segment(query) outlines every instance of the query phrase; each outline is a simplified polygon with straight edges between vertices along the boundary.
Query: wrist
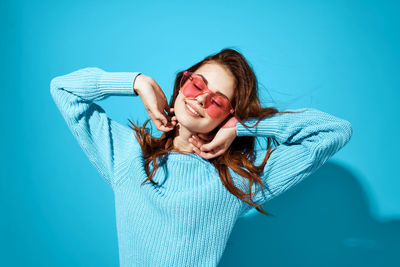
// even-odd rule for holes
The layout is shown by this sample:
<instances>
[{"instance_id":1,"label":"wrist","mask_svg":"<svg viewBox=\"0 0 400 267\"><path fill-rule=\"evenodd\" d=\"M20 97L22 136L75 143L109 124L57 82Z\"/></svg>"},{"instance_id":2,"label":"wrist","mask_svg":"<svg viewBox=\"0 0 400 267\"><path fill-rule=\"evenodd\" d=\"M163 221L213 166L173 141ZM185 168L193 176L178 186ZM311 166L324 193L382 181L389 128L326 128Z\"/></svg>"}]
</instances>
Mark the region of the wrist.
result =
<instances>
[{"instance_id":1,"label":"wrist","mask_svg":"<svg viewBox=\"0 0 400 267\"><path fill-rule=\"evenodd\" d=\"M220 128L229 128L236 127L236 123L239 121L233 116Z\"/></svg>"},{"instance_id":2,"label":"wrist","mask_svg":"<svg viewBox=\"0 0 400 267\"><path fill-rule=\"evenodd\" d=\"M140 83L144 75L143 76L140 72L135 78L133 84L133 90L136 95L139 95L140 93Z\"/></svg>"}]
</instances>

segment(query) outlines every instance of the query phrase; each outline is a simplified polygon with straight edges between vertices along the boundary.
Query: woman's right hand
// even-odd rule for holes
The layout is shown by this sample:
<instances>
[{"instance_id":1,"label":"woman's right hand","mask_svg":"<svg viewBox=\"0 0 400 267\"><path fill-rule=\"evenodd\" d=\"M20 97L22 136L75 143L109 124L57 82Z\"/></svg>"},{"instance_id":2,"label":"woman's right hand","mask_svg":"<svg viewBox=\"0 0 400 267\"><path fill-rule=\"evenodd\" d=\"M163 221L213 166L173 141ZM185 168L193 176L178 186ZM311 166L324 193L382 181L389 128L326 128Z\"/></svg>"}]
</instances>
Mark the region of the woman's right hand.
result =
<instances>
[{"instance_id":1,"label":"woman's right hand","mask_svg":"<svg viewBox=\"0 0 400 267\"><path fill-rule=\"evenodd\" d=\"M177 121L176 116L170 117L163 111L166 110L169 114L174 112L173 108L170 108L166 97L162 90L155 80L151 77L143 74L139 74L136 78L133 87L134 89L140 97L151 119L158 130L165 132L172 130L176 125Z\"/></svg>"},{"instance_id":2,"label":"woman's right hand","mask_svg":"<svg viewBox=\"0 0 400 267\"><path fill-rule=\"evenodd\" d=\"M193 150L200 156L206 159L214 158L221 155L225 153L233 142L237 135L236 124L233 122L228 125L224 127L219 128L218 132L213 136L209 136L208 134L204 134L200 133L192 135L189 141L193 146Z\"/></svg>"}]
</instances>

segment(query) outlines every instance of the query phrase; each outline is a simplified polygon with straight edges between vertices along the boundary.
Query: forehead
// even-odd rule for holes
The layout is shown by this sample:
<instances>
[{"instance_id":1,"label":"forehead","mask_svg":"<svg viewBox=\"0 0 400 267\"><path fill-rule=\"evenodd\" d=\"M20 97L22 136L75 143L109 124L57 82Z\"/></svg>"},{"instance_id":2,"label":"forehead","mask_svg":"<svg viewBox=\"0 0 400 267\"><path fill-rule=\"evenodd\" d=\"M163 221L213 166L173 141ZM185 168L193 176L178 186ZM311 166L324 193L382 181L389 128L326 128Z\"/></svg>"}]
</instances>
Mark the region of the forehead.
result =
<instances>
[{"instance_id":1,"label":"forehead","mask_svg":"<svg viewBox=\"0 0 400 267\"><path fill-rule=\"evenodd\" d=\"M232 75L230 71L218 64L214 63L207 63L198 68L194 73L202 75L207 81L207 86L211 91L216 92L218 91L227 96L230 100L234 97L235 79L233 75Z\"/></svg>"}]
</instances>

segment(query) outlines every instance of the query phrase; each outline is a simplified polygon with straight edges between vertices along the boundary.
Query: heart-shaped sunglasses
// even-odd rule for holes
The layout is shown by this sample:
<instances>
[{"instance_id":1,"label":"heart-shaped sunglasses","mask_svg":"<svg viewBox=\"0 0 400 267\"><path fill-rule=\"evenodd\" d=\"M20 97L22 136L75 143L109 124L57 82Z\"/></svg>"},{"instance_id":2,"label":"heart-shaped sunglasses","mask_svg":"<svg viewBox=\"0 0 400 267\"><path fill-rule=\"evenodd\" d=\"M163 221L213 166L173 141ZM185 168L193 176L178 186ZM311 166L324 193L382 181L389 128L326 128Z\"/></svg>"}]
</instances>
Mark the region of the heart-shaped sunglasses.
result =
<instances>
[{"instance_id":1,"label":"heart-shaped sunglasses","mask_svg":"<svg viewBox=\"0 0 400 267\"><path fill-rule=\"evenodd\" d=\"M207 86L205 82L202 77L194 73L188 71L184 71L180 83L180 89L183 94L184 95L189 98L194 98L204 93L208 93L205 103L205 108L209 116L213 118L219 118L234 113L234 110L228 98L220 93L215 93L210 90Z\"/></svg>"}]
</instances>

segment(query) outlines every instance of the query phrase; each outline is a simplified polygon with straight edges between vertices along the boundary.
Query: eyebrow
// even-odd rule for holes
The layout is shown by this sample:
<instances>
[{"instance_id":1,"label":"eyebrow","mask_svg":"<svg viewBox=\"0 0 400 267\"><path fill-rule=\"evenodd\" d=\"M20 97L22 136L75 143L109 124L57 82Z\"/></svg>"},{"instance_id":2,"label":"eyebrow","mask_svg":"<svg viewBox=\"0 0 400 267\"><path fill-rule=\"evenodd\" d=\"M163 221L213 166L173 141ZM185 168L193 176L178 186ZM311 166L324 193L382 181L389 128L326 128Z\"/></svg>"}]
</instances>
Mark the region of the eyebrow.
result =
<instances>
[{"instance_id":1,"label":"eyebrow","mask_svg":"<svg viewBox=\"0 0 400 267\"><path fill-rule=\"evenodd\" d=\"M208 84L208 80L201 74L196 73L198 74L196 75L199 75L203 80L206 84L207 86ZM221 92L217 90L216 93L218 93L222 95L228 99L229 101L229 99L226 95Z\"/></svg>"}]
</instances>

